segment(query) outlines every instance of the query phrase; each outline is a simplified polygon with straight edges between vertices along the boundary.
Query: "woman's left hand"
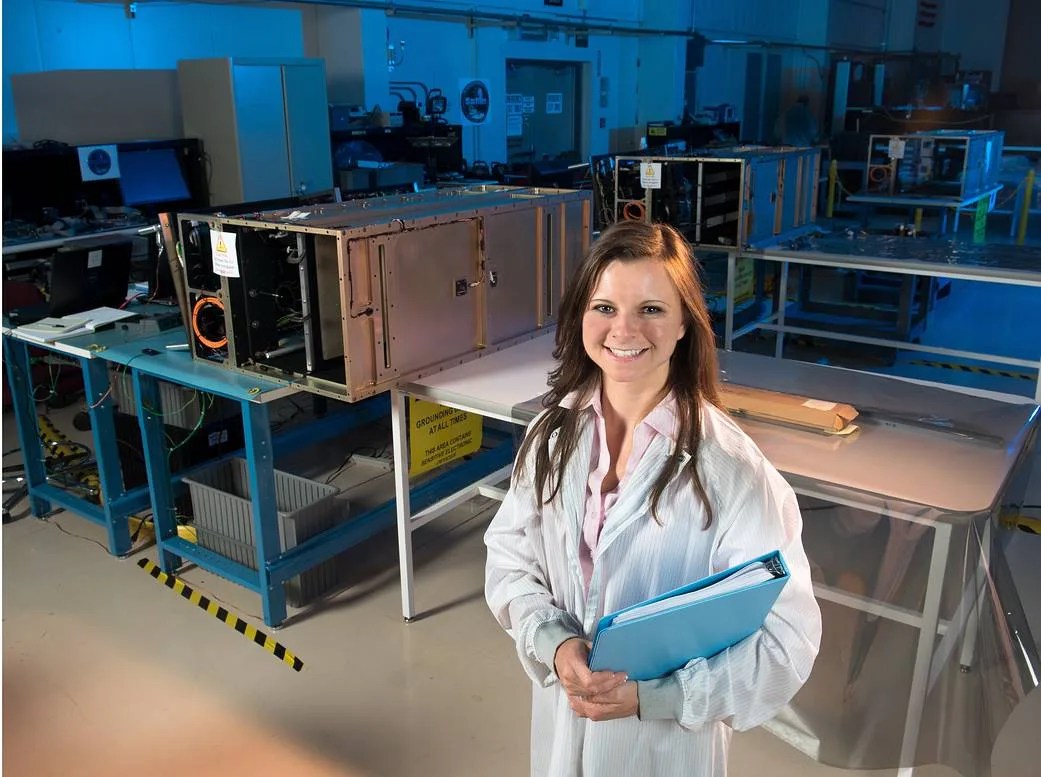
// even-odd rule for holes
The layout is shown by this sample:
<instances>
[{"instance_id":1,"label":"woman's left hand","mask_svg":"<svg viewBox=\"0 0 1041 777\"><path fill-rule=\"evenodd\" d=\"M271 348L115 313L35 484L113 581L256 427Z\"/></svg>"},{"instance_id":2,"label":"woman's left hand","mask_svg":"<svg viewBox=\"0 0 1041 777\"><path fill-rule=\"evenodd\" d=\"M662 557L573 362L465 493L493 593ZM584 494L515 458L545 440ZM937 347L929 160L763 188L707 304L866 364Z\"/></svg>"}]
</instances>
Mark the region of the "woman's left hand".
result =
<instances>
[{"instance_id":1,"label":"woman's left hand","mask_svg":"<svg viewBox=\"0 0 1041 777\"><path fill-rule=\"evenodd\" d=\"M636 681L628 681L614 689L599 695L582 698L568 696L571 708L580 717L596 721L603 721L628 717L638 714L639 706L637 685Z\"/></svg>"}]
</instances>

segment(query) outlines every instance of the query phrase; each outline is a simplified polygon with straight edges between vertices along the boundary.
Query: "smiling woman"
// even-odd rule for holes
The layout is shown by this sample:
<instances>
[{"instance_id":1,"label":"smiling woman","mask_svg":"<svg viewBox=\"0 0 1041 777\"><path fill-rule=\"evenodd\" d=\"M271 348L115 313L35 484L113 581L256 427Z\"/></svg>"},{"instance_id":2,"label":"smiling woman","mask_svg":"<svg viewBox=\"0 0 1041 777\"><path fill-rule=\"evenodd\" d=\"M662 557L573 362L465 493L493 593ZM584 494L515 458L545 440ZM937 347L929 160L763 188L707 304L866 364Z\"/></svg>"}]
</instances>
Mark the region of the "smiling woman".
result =
<instances>
[{"instance_id":1,"label":"smiling woman","mask_svg":"<svg viewBox=\"0 0 1041 777\"><path fill-rule=\"evenodd\" d=\"M630 394L648 390L658 393L666 384L671 358L677 342L685 335L686 328L679 295L669 277L662 262L648 258L624 262L616 259L604 269L582 321L583 344L588 355L601 371L604 390Z\"/></svg>"},{"instance_id":2,"label":"smiling woman","mask_svg":"<svg viewBox=\"0 0 1041 777\"><path fill-rule=\"evenodd\" d=\"M486 598L495 617L516 642L520 663L533 682L531 774L561 777L584 774L719 777L725 774L731 730L751 728L776 714L805 682L819 647L821 625L801 536L801 518L793 491L719 406L714 338L690 246L677 231L666 225L624 221L607 229L591 249L562 299L546 411L533 422L521 447L511 487L487 533ZM591 671L588 667L589 640L602 616L776 550L788 561L791 578L757 633L710 658L695 658L665 677L636 682L616 671Z\"/></svg>"}]
</instances>

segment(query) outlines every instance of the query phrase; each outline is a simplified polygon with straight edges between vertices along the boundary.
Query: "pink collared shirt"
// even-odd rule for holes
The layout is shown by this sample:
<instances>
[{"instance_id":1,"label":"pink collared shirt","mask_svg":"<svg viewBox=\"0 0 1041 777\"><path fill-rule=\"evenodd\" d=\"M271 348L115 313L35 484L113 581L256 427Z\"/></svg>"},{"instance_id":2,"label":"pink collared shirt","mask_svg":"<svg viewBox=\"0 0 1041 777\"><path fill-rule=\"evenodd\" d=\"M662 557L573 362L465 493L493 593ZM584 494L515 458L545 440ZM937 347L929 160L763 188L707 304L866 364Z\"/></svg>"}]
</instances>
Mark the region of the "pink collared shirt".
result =
<instances>
[{"instance_id":1,"label":"pink collared shirt","mask_svg":"<svg viewBox=\"0 0 1041 777\"><path fill-rule=\"evenodd\" d=\"M598 388L581 407L591 407L595 415L595 433L593 437L591 456L591 471L588 479L587 496L579 554L585 587L588 592L593 570L593 558L607 514L618 498L620 492L625 489L632 473L656 436L663 435L675 440L676 428L675 401L671 392L640 422L634 431L632 447L623 475L615 489L607 492L602 491L603 483L611 467L610 454L606 437L606 425L601 400L601 392Z\"/></svg>"}]
</instances>

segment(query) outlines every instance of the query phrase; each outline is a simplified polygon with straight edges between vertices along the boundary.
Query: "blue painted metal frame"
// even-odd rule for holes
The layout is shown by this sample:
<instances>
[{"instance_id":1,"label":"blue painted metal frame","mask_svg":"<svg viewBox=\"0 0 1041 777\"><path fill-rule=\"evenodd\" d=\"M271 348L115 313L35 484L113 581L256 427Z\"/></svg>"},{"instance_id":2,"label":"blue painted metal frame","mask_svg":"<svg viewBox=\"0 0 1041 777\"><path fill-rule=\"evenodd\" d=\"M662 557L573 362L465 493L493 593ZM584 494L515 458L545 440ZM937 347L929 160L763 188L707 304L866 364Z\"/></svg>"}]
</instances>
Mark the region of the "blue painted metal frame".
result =
<instances>
[{"instance_id":1,"label":"blue painted metal frame","mask_svg":"<svg viewBox=\"0 0 1041 777\"><path fill-rule=\"evenodd\" d=\"M261 400L267 391L285 391L285 386L251 378L247 380L210 365L184 361L184 355L166 353L133 365L133 383L149 482L153 484L152 501L160 568L171 574L187 560L261 594L264 623L277 627L287 617L283 582L361 540L337 542L326 533L314 539L304 548L283 553L280 545L274 487L274 447L268 405ZM173 499L179 477L171 474L164 439L163 418L148 409L161 407L159 382L163 380L216 394L237 403L242 417L256 555L256 570L179 538ZM389 402L383 395L322 418L321 422L294 427L276 436L279 454L317 443L388 414ZM276 564L287 557L290 562L304 559L298 570L287 573ZM128 363L136 356L123 352L113 356Z\"/></svg>"},{"instance_id":2,"label":"blue painted metal frame","mask_svg":"<svg viewBox=\"0 0 1041 777\"><path fill-rule=\"evenodd\" d=\"M164 446L162 417L147 409L159 407L159 378L150 373L159 365L153 359L134 368L133 379L149 481L154 484L152 494L160 568L172 574L186 559L261 595L264 623L275 628L285 620L287 613L283 583L394 524L395 516L393 500L326 531L283 553L280 546L274 492L273 442L267 405L257 400L264 389L247 398L227 384L222 392L219 385L208 381L205 389L239 402L245 433L245 455L248 465L254 535L256 539L257 569L252 569L178 537L169 465ZM495 447L412 490L416 504L424 507L507 464L514 455L511 436L490 433L489 438L499 441ZM341 422L303 425L278 437L280 455L289 447L311 445L389 413L389 397L382 395L351 406ZM172 380L172 375L163 370L163 380Z\"/></svg>"},{"instance_id":3,"label":"blue painted metal frame","mask_svg":"<svg viewBox=\"0 0 1041 777\"><path fill-rule=\"evenodd\" d=\"M124 488L115 433L113 402L109 389L108 367L103 358L78 357L50 348L45 344L33 345L74 360L82 372L92 430L94 452L101 489L100 506L47 482L46 459L39 435L29 352L30 344L8 335L4 338L5 361L12 391L13 408L25 465L31 512L36 518L49 514L55 505L76 513L106 528L109 553L124 557L131 549L128 517L149 504L149 490L147 485L128 490Z\"/></svg>"},{"instance_id":4,"label":"blue painted metal frame","mask_svg":"<svg viewBox=\"0 0 1041 777\"><path fill-rule=\"evenodd\" d=\"M38 432L28 345L9 336L3 336L5 361L19 441L22 448L31 513L38 518L50 512L53 507L40 490L46 485L46 474L45 459Z\"/></svg>"},{"instance_id":5,"label":"blue painted metal frame","mask_svg":"<svg viewBox=\"0 0 1041 777\"><path fill-rule=\"evenodd\" d=\"M116 494L99 507L48 483L43 450L38 436L27 342L4 336L4 348L34 515L45 515L58 504L108 528L110 550L119 556L131 550L127 517L152 501L159 565L167 574L176 571L185 559L260 594L265 624L274 627L286 620L284 582L395 524L395 504L392 500L331 529L284 553L280 547L274 492L275 442L278 455L326 440L389 414L389 395L383 394L322 418L320 423L296 426L272 437L267 403L260 401L266 392L287 390L281 384L243 377L191 359L186 353L166 351L164 345L183 338L183 333L171 332L133 342L115 342L93 354L93 358L76 357L83 374L90 410L102 494ZM188 469L175 476L171 473L162 415L148 409L162 407L159 384L161 380L220 395L239 404L242 416L257 554L256 570L178 537L174 498ZM109 392L108 363L120 364L131 373L149 485L123 493L114 425L113 401ZM420 509L506 465L514 456L512 437L488 431L485 438L498 444L411 490L412 500ZM158 350L158 355L144 357L143 348Z\"/></svg>"}]
</instances>

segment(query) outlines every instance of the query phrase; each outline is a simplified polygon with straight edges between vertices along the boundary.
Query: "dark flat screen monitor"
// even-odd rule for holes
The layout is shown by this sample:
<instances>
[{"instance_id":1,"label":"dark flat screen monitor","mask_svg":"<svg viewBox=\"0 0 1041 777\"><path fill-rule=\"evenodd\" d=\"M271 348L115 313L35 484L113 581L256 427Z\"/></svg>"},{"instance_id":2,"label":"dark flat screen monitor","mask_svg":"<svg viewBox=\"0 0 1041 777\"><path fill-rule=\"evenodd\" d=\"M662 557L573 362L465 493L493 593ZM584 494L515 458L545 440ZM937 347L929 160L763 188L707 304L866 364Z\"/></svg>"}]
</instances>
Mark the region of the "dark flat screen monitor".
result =
<instances>
[{"instance_id":1,"label":"dark flat screen monitor","mask_svg":"<svg viewBox=\"0 0 1041 777\"><path fill-rule=\"evenodd\" d=\"M126 299L130 276L133 241L128 239L84 239L59 248L52 257L49 278L50 293L49 316L61 316L81 312L99 307L119 307Z\"/></svg>"},{"instance_id":2,"label":"dark flat screen monitor","mask_svg":"<svg viewBox=\"0 0 1041 777\"><path fill-rule=\"evenodd\" d=\"M123 196L123 203L128 206L172 202L190 199L190 193L182 172L175 147L164 147L151 149L119 151L120 185Z\"/></svg>"}]
</instances>

